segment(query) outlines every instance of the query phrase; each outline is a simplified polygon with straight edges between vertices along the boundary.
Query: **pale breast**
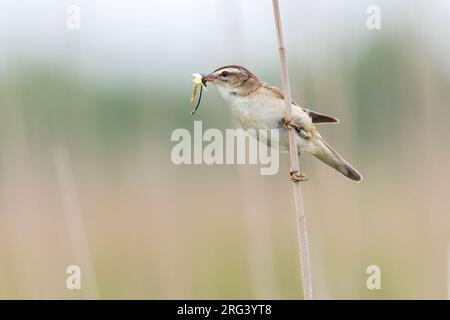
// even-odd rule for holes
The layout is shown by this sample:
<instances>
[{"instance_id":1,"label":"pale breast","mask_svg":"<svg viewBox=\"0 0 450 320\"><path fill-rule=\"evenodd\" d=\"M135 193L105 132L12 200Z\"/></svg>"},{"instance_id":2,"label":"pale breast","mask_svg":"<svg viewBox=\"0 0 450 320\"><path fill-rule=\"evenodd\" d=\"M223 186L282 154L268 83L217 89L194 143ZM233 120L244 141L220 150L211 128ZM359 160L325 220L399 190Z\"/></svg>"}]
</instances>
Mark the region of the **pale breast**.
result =
<instances>
[{"instance_id":1,"label":"pale breast","mask_svg":"<svg viewBox=\"0 0 450 320\"><path fill-rule=\"evenodd\" d=\"M285 113L284 108L283 101L275 98L266 94L262 94L259 92L258 94L254 94L244 97L237 97L231 102L233 114L244 128L268 128L270 129L279 127Z\"/></svg>"}]
</instances>

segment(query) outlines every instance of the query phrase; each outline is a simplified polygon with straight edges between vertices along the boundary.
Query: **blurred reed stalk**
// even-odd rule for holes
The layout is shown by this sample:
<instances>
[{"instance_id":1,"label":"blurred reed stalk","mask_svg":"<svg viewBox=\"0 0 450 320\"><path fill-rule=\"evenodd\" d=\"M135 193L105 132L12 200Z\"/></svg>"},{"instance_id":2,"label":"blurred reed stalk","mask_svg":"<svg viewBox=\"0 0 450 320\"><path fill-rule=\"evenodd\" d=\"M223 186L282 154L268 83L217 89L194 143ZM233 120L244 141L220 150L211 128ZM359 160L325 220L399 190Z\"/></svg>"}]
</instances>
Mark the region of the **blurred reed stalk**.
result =
<instances>
[{"instance_id":1,"label":"blurred reed stalk","mask_svg":"<svg viewBox=\"0 0 450 320\"><path fill-rule=\"evenodd\" d=\"M447 259L447 299L450 300L450 243L448 244Z\"/></svg>"},{"instance_id":2,"label":"blurred reed stalk","mask_svg":"<svg viewBox=\"0 0 450 320\"><path fill-rule=\"evenodd\" d=\"M306 222L304 212L303 200L301 186L299 181L293 181L294 200L297 217L298 236L301 273L304 297L305 300L313 300L309 252ZM286 115L287 119L291 119L293 115L291 103L291 96L288 71L282 31L280 11L279 8L278 0L272 0L274 17L277 36L277 40L281 66L282 85L284 93L284 99L286 110ZM300 172L298 152L293 129L289 126L289 142L290 152L291 172Z\"/></svg>"},{"instance_id":3,"label":"blurred reed stalk","mask_svg":"<svg viewBox=\"0 0 450 320\"><path fill-rule=\"evenodd\" d=\"M75 264L80 265L82 272L82 279L88 279L85 281L82 280L82 286L83 292L88 299L98 299L99 295L89 248L88 241L82 216L82 212L79 201L74 179L73 171L68 153L65 147L59 146L54 148L53 156L60 187L63 210L64 217L70 240Z\"/></svg>"}]
</instances>

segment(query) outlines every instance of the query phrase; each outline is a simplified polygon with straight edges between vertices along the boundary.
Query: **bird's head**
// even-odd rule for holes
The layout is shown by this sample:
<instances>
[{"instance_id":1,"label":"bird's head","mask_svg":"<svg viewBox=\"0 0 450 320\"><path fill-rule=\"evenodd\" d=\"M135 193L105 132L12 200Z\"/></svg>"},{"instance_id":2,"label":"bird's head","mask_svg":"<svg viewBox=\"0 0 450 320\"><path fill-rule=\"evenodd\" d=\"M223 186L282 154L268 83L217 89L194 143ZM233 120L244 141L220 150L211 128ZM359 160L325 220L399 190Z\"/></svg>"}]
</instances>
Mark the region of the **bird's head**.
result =
<instances>
[{"instance_id":1,"label":"bird's head","mask_svg":"<svg viewBox=\"0 0 450 320\"><path fill-rule=\"evenodd\" d=\"M210 83L216 85L223 96L225 97L225 95L244 96L254 91L260 87L260 83L256 76L244 67L237 65L228 65L215 70L211 73L207 75L203 76L203 83L206 84Z\"/></svg>"}]
</instances>

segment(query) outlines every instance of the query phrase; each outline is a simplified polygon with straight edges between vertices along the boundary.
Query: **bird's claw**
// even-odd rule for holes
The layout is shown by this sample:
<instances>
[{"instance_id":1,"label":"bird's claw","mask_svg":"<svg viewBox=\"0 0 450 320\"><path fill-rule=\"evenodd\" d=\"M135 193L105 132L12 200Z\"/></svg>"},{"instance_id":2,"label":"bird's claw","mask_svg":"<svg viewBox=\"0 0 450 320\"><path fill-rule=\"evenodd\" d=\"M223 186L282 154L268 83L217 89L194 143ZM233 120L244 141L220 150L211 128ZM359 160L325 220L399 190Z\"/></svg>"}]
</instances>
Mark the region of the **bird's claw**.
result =
<instances>
[{"instance_id":1,"label":"bird's claw","mask_svg":"<svg viewBox=\"0 0 450 320\"><path fill-rule=\"evenodd\" d=\"M306 177L304 173L297 171L291 171L289 172L290 178L293 182L302 182L310 180L307 178Z\"/></svg>"},{"instance_id":2,"label":"bird's claw","mask_svg":"<svg viewBox=\"0 0 450 320\"><path fill-rule=\"evenodd\" d=\"M291 119L285 118L283 120L283 127L289 129L295 130L295 132L297 132L299 136L305 139L310 139L311 137L311 133L308 132L303 128L296 124L293 118L294 117L290 118Z\"/></svg>"},{"instance_id":3,"label":"bird's claw","mask_svg":"<svg viewBox=\"0 0 450 320\"><path fill-rule=\"evenodd\" d=\"M294 129L294 130L296 129L296 125L293 117L289 118L284 118L283 121L283 126L288 129Z\"/></svg>"}]
</instances>

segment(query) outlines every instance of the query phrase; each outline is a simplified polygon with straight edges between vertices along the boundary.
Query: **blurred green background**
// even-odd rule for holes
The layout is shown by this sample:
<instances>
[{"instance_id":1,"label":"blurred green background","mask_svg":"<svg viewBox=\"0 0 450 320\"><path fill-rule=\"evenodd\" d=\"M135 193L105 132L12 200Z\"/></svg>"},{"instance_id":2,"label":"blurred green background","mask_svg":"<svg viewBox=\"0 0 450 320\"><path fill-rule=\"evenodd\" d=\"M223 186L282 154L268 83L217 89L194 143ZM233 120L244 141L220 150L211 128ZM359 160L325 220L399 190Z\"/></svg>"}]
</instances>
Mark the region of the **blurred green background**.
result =
<instances>
[{"instance_id":1,"label":"blurred green background","mask_svg":"<svg viewBox=\"0 0 450 320\"><path fill-rule=\"evenodd\" d=\"M209 89L195 118L190 115L191 73L205 73L226 64L243 64L265 81L280 86L279 65L273 21L271 1L105 1L0 1L0 298L64 298L205 299L226 298L295 299L301 297L295 215L286 154L281 157L281 169L277 176L261 176L257 165L173 165L170 159L172 130L179 128L193 129L193 120L203 120L204 127L224 129L234 127L230 111L215 89ZM302 168L310 179L303 187L310 243L315 297L322 299L445 299L449 294L450 226L450 169L449 122L450 116L450 4L445 1L376 1L381 9L381 30L366 29L367 8L373 1L280 1L293 94L299 104L340 118L341 124L319 127L325 139L364 175L364 182L356 185L311 157L302 158ZM82 291L66 289L66 266L78 264L82 271ZM373 264L381 266L381 290L366 289L366 268ZM68 30L66 8L70 3L81 7L81 30Z\"/></svg>"}]
</instances>

